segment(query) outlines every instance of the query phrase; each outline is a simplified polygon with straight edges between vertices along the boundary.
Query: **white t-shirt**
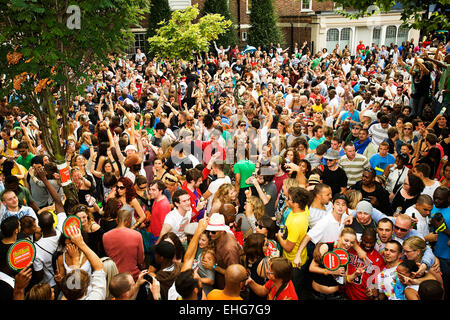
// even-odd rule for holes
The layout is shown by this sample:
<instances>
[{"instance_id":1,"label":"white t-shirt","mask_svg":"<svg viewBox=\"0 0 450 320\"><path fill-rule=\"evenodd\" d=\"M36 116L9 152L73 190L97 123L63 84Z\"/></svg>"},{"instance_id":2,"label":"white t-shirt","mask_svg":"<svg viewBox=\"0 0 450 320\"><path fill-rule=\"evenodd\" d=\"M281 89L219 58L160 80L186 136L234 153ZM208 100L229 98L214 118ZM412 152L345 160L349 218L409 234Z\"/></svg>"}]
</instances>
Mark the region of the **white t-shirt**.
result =
<instances>
[{"instance_id":1,"label":"white t-shirt","mask_svg":"<svg viewBox=\"0 0 450 320\"><path fill-rule=\"evenodd\" d=\"M415 205L413 205L406 209L405 214L411 217L412 217L413 212L415 215L415 219L416 217L418 221L417 224L417 231L421 233L423 237L424 237L430 233L429 226L429 218L427 217L423 217L416 208Z\"/></svg>"},{"instance_id":2,"label":"white t-shirt","mask_svg":"<svg viewBox=\"0 0 450 320\"><path fill-rule=\"evenodd\" d=\"M210 197L208 198L207 211L209 213L211 209L214 196L220 186L226 183L231 183L231 180L228 175L223 178L219 178L211 182L208 188L208 191L212 192L211 193Z\"/></svg>"},{"instance_id":3,"label":"white t-shirt","mask_svg":"<svg viewBox=\"0 0 450 320\"><path fill-rule=\"evenodd\" d=\"M190 222L192 215L192 210L189 210L183 217L175 207L174 209L167 214L164 221L164 224L168 224L172 227L171 232L173 232L179 237L181 241L185 238L186 238L184 231L185 226Z\"/></svg>"},{"instance_id":4,"label":"white t-shirt","mask_svg":"<svg viewBox=\"0 0 450 320\"><path fill-rule=\"evenodd\" d=\"M345 226L343 222L348 216L347 214L343 214L341 218L340 222L336 221L332 213L328 213L324 217L317 222L315 226L308 231L308 236L311 237L311 241L316 244L319 242L324 242L324 243L337 241L339 236L341 232Z\"/></svg>"},{"instance_id":5,"label":"white t-shirt","mask_svg":"<svg viewBox=\"0 0 450 320\"><path fill-rule=\"evenodd\" d=\"M424 191L423 189L422 194L426 194L433 198L434 191L440 186L440 183L437 181L435 181L433 185L429 186L425 186Z\"/></svg>"},{"instance_id":6,"label":"white t-shirt","mask_svg":"<svg viewBox=\"0 0 450 320\"><path fill-rule=\"evenodd\" d=\"M378 288L379 292L386 294L386 292L389 296L388 297L389 300L404 300L399 298L393 293L393 286L392 284L393 280L396 276L396 272L397 266L393 267L388 269L385 269L377 275L377 280ZM382 288L382 284L384 284L385 289ZM382 273L384 276L384 278L382 278Z\"/></svg>"},{"instance_id":7,"label":"white t-shirt","mask_svg":"<svg viewBox=\"0 0 450 320\"><path fill-rule=\"evenodd\" d=\"M55 229L57 235L50 237L42 237L39 241L35 242L36 251L36 255L35 259L33 263L33 270L38 271L44 270L44 276L41 283L48 283L51 287L56 285L54 278L54 271L52 265L52 255L57 249L60 237L62 236L62 227L65 220L67 216L65 212L60 212L57 216L58 223Z\"/></svg>"},{"instance_id":8,"label":"white t-shirt","mask_svg":"<svg viewBox=\"0 0 450 320\"><path fill-rule=\"evenodd\" d=\"M400 170L396 168L396 166L390 170L390 173L387 179L387 182L386 189L389 193L393 192L394 189L396 184L398 185L402 185L406 178L408 174L409 170L409 168L405 167Z\"/></svg>"}]
</instances>

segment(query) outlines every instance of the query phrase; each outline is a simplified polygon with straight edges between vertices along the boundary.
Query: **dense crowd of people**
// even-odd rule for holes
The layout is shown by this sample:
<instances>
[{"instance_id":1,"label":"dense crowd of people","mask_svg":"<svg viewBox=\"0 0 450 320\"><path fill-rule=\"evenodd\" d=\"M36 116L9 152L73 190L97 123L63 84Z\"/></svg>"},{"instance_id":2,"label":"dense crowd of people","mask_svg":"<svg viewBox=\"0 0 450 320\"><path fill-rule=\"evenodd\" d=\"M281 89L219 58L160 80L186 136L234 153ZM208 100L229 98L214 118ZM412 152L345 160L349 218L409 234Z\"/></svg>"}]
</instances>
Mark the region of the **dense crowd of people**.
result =
<instances>
[{"instance_id":1,"label":"dense crowd of people","mask_svg":"<svg viewBox=\"0 0 450 320\"><path fill-rule=\"evenodd\" d=\"M450 182L448 110L450 99L450 42L416 42L412 39L399 45L358 44L354 54L346 47L312 52L308 42L284 50L279 44L247 49L214 47L210 53L176 64L149 57L138 49L131 58L111 54L111 63L105 66L69 109L66 161L78 198L67 196L56 161L49 156L37 117L13 106L14 95L1 99L1 123L0 300L241 300L447 300L450 271L450 229L449 192ZM33 263L20 270L11 269L7 255L9 248L20 239L29 239L37 250ZM82 228L62 229L67 217L78 216ZM56 110L60 107L58 90L53 91ZM334 253L340 263L329 265Z\"/></svg>"}]
</instances>

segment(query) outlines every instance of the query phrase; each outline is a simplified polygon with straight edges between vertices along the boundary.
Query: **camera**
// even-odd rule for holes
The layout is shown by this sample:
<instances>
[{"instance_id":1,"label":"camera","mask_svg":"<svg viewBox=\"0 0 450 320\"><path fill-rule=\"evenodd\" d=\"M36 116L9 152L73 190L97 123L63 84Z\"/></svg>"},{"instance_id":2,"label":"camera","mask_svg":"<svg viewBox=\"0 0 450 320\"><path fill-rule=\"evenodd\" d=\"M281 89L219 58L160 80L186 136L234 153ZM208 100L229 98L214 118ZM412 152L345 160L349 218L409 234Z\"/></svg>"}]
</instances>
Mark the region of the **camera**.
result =
<instances>
[{"instance_id":1,"label":"camera","mask_svg":"<svg viewBox=\"0 0 450 320\"><path fill-rule=\"evenodd\" d=\"M150 284L153 284L153 277L151 275L147 274L146 274L143 276L144 280L148 281Z\"/></svg>"}]
</instances>

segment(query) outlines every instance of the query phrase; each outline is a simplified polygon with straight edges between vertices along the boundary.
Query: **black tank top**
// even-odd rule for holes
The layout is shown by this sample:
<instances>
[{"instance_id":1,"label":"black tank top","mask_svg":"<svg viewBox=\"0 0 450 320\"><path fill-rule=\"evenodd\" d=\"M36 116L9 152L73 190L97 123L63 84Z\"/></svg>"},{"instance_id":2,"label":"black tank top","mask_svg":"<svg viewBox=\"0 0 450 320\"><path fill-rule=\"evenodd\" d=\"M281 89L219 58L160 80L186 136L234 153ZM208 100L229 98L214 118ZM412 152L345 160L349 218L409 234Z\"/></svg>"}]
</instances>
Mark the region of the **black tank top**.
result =
<instances>
[{"instance_id":1,"label":"black tank top","mask_svg":"<svg viewBox=\"0 0 450 320\"><path fill-rule=\"evenodd\" d=\"M311 273L313 281L317 283L318 284L329 287L339 286L341 284L336 281L336 280L335 276L328 274L329 275L315 273ZM333 251L334 247L334 243L325 243L328 247L328 251ZM322 261L321 261L319 265L320 268L325 268L325 267Z\"/></svg>"},{"instance_id":2,"label":"black tank top","mask_svg":"<svg viewBox=\"0 0 450 320\"><path fill-rule=\"evenodd\" d=\"M247 269L250 270L250 275L253 280L258 284L260 285L264 285L266 281L266 279L260 276L259 275L257 271L259 265L264 258L261 258L256 261L253 263L249 263L247 260ZM251 300L266 300L266 297L261 297L256 294L251 290L250 289L249 298Z\"/></svg>"}]
</instances>

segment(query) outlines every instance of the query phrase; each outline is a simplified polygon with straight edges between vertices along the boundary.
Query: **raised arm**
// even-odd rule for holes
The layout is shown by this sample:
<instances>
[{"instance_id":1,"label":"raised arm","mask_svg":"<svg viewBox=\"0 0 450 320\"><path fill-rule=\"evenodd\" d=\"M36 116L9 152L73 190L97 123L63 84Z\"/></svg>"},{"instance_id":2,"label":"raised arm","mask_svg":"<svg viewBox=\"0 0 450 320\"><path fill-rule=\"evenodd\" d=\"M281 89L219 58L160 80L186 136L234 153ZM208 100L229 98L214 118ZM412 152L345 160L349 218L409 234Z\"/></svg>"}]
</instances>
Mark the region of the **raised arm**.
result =
<instances>
[{"instance_id":1,"label":"raised arm","mask_svg":"<svg viewBox=\"0 0 450 320\"><path fill-rule=\"evenodd\" d=\"M190 242L189 243L188 247L184 256L184 261L182 267L181 272L191 269L192 269L193 264L198 245L199 237L200 239L201 234L205 231L208 224L209 218L205 217L199 221L198 226Z\"/></svg>"},{"instance_id":2,"label":"raised arm","mask_svg":"<svg viewBox=\"0 0 450 320\"><path fill-rule=\"evenodd\" d=\"M46 188L53 200L55 205L55 210L56 214L64 212L64 207L60 197L58 193L53 186L47 179L46 174L43 168L39 168L35 169L36 174L38 177L44 184Z\"/></svg>"}]
</instances>

